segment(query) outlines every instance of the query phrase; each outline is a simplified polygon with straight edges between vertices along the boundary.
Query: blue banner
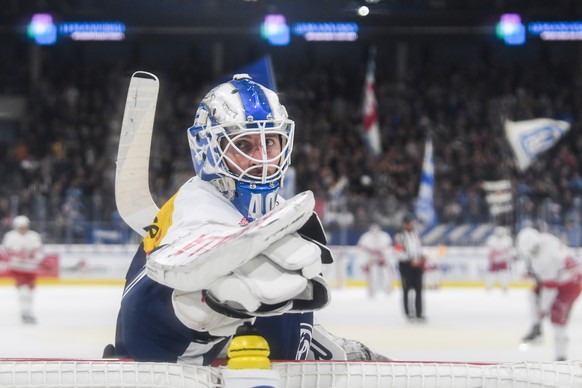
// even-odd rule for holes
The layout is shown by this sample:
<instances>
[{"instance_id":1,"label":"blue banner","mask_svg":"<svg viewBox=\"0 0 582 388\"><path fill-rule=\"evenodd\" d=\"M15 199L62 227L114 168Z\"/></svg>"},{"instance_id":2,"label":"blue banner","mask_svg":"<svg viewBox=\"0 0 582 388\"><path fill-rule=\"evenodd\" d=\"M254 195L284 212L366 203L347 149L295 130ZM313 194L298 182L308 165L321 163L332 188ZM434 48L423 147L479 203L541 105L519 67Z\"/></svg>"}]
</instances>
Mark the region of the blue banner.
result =
<instances>
[{"instance_id":1,"label":"blue banner","mask_svg":"<svg viewBox=\"0 0 582 388\"><path fill-rule=\"evenodd\" d=\"M433 199L434 185L434 169L433 148L431 139L429 138L426 142L423 163L423 168L419 190L419 194L416 203L416 207L415 211L417 219L425 226L431 226L437 223L438 219L434 207Z\"/></svg>"},{"instance_id":2,"label":"blue banner","mask_svg":"<svg viewBox=\"0 0 582 388\"><path fill-rule=\"evenodd\" d=\"M276 92L277 88L274 73L270 56L267 55L254 62L236 70L235 74L245 73L250 75L253 80L258 83ZM218 83L229 82L232 78L233 74L229 74L220 79Z\"/></svg>"}]
</instances>

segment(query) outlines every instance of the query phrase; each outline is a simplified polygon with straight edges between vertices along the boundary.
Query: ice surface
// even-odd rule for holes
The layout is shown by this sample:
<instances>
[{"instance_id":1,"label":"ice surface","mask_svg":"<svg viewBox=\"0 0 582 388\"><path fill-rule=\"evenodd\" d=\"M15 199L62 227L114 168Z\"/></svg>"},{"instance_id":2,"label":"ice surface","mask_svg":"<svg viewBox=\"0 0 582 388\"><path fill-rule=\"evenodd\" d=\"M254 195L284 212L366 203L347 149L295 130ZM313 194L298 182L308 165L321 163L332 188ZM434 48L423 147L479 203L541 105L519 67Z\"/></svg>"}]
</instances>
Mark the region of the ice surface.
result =
<instances>
[{"instance_id":1,"label":"ice surface","mask_svg":"<svg viewBox=\"0 0 582 388\"><path fill-rule=\"evenodd\" d=\"M404 319L401 303L401 291L397 289L388 294L379 294L371 300L362 287L333 290L331 306L316 314L318 321L334 334L360 340L376 351L397 360L408 361L499 362L536 361L554 361L552 328L548 322L544 323L544 340L524 351L519 349L520 338L530 329L529 289L511 289L505 293L498 289L489 291L479 288L446 288L425 291L427 323L409 323ZM19 314L16 290L10 286L0 287L0 358L73 358L96 359L101 358L104 346L114 341L115 323L122 290L122 286L56 286L42 285L37 287L35 306L38 323L34 325L22 325ZM569 327L570 341L569 359L582 360L582 297L573 309Z\"/></svg>"}]
</instances>

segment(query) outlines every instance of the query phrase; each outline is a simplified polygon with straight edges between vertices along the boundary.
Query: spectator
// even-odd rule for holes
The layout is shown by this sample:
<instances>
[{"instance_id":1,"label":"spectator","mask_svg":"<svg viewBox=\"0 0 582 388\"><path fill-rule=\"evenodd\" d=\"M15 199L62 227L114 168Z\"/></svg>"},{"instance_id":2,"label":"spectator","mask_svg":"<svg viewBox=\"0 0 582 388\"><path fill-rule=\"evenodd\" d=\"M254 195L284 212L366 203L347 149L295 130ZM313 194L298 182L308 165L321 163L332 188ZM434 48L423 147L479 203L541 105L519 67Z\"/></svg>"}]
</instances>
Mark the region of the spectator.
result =
<instances>
[{"instance_id":1,"label":"spectator","mask_svg":"<svg viewBox=\"0 0 582 388\"><path fill-rule=\"evenodd\" d=\"M528 204L515 210L517 219L552 217L553 223L566 223L565 215L573 198L580 195L580 152L582 148L579 114L582 110L576 87L581 81L574 64L557 61L531 61L528 66L475 62L464 67L427 61L411 67L407 77L396 82L378 66L377 96L384 153L375 161L367 155L360 133L360 94L364 72L355 65L346 64L331 66L317 63L309 68L287 64L278 82L304 140L296 145L294 164L297 170L296 191L312 189L318 197L332 197L330 190L347 178L349 185L342 193L347 203L366 202L393 195L400 208L410 208L418 190L424 133L430 128L435 134L435 205L440 221L455 223L478 223L489 221L488 211L481 198L481 182L503 176L511 179L517 189L515 202ZM48 51L41 80L30 89L24 87L19 91L27 100L27 115L20 120L12 132L0 140L3 151L2 173L8 183L0 191L3 198L17 197L16 208L36 218L32 211L40 201L46 204L46 219L58 218L72 181L82 193L81 203L86 221L107 222L114 209L112 173L129 73L137 67L124 57L113 63L83 63L70 56L52 57ZM160 74L164 98L176 104L158 104L151 162L152 189L155 199L161 204L188 176L187 154L178 149L176 122L189 122L192 112L186 101L195 100L214 78L207 70L212 67L194 62L191 55L173 59L171 73L162 67L151 70ZM509 155L500 124L501 117L519 120L541 116L572 119L572 128L558 145L544 154L524 173L517 172ZM367 225L374 221L375 211L367 207L362 215L359 211L357 223ZM96 192L104 199L100 211L94 211L92 201ZM548 199L557 205L548 209L544 204ZM74 69L65 76L58 68ZM536 80L542 78L548 81L541 84ZM6 66L16 66L16 60Z\"/></svg>"}]
</instances>

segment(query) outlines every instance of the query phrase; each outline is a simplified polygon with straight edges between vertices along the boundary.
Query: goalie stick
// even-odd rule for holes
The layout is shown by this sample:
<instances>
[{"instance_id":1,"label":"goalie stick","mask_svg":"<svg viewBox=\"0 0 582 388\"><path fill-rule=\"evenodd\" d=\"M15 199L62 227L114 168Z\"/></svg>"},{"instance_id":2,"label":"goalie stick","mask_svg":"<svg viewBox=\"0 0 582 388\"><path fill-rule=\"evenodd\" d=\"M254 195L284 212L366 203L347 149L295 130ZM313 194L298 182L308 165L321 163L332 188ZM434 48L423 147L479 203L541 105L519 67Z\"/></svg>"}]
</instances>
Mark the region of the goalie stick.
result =
<instances>
[{"instance_id":1,"label":"goalie stick","mask_svg":"<svg viewBox=\"0 0 582 388\"><path fill-rule=\"evenodd\" d=\"M152 134L156 107L159 89L159 81L156 76L148 72L138 71L132 75L128 91L120 135L116 165L115 188L115 197L117 209L121 217L131 228L142 236L146 234L148 228L159 209L152 197L149 185L149 164Z\"/></svg>"}]
</instances>

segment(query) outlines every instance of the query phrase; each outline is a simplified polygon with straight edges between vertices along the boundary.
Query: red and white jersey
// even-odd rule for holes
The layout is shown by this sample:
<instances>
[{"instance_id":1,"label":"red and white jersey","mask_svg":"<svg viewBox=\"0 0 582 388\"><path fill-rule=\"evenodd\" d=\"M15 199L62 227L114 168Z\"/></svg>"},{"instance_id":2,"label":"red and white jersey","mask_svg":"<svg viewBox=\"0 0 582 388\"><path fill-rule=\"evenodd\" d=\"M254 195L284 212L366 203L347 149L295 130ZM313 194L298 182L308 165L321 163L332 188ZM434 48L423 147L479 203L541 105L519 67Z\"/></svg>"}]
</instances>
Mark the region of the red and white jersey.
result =
<instances>
[{"instance_id":1,"label":"red and white jersey","mask_svg":"<svg viewBox=\"0 0 582 388\"><path fill-rule=\"evenodd\" d=\"M581 280L581 271L573 253L565 244L556 237L550 234L544 233L540 233L539 248L535 254L528 258L531 269L540 281L543 287L555 288L572 282L579 283Z\"/></svg>"},{"instance_id":2,"label":"red and white jersey","mask_svg":"<svg viewBox=\"0 0 582 388\"><path fill-rule=\"evenodd\" d=\"M488 250L488 258L490 263L493 264L510 263L516 254L513 245L513 241L511 237L507 235L501 236L495 235L491 235L486 241L486 246Z\"/></svg>"},{"instance_id":3,"label":"red and white jersey","mask_svg":"<svg viewBox=\"0 0 582 388\"><path fill-rule=\"evenodd\" d=\"M43 244L40 236L36 231L28 230L23 234L16 230L12 230L5 234L2 243L3 254L8 260L9 269L26 272L36 272L40 263L44 257L43 248Z\"/></svg>"},{"instance_id":4,"label":"red and white jersey","mask_svg":"<svg viewBox=\"0 0 582 388\"><path fill-rule=\"evenodd\" d=\"M390 251L392 244L392 239L388 233L381 230L369 230L363 234L358 241L358 246L366 251L370 254L379 257L385 257Z\"/></svg>"}]
</instances>

